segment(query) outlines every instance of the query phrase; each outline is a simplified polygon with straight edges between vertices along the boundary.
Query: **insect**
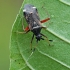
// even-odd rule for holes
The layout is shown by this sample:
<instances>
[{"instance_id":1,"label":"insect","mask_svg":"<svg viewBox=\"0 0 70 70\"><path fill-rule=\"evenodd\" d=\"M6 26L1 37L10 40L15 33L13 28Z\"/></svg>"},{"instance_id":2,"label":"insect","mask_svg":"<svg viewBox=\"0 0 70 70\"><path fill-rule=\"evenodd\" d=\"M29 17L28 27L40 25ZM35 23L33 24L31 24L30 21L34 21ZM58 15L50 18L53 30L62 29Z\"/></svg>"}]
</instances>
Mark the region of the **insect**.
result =
<instances>
[{"instance_id":1,"label":"insect","mask_svg":"<svg viewBox=\"0 0 70 70\"><path fill-rule=\"evenodd\" d=\"M41 33L41 29L44 28L45 29L47 28L41 25L41 24L48 21L49 19L50 21L50 18L46 18L46 19L40 21L39 14L38 16L38 11L36 7L32 5L28 4L27 3L24 7L23 11L23 15L26 20L26 21L28 25L25 29L23 25L23 29L26 34L27 33L28 33L30 30L33 34L31 41L31 51L32 49L32 43L35 35L36 40L37 44L39 42L37 41L44 40L44 38L47 40L49 44L50 45L49 41L53 41L52 40L48 40L48 39L45 35ZM42 36L44 37L43 39ZM35 48L34 49L35 51Z\"/></svg>"}]
</instances>

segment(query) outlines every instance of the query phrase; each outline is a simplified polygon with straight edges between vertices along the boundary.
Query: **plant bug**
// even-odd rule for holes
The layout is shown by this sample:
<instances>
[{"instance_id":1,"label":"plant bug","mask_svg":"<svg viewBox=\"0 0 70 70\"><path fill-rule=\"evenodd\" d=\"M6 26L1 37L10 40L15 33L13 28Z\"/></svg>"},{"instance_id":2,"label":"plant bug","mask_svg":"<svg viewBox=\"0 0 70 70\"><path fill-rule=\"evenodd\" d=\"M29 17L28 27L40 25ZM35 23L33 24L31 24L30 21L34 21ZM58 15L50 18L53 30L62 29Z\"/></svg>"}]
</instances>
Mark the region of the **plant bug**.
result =
<instances>
[{"instance_id":1,"label":"plant bug","mask_svg":"<svg viewBox=\"0 0 70 70\"><path fill-rule=\"evenodd\" d=\"M23 11L23 15L26 20L26 21L28 25L25 29L23 24L23 28L24 32L18 32L21 33L28 33L30 30L33 34L31 41L31 51L32 49L32 42L34 38L34 35L38 44L38 41L43 40L44 40L45 37L45 40L46 38L49 44L50 46L50 42L48 41L52 41L53 40L48 40L48 39L45 35L41 33L41 29L43 28L46 29L46 27L43 27L41 24L48 21L49 19L50 21L50 18L46 18L46 19L40 21L40 18L39 17L37 8L35 6L28 4L27 3L24 7ZM42 36L44 37L43 39ZM35 51L35 48L34 49Z\"/></svg>"}]
</instances>

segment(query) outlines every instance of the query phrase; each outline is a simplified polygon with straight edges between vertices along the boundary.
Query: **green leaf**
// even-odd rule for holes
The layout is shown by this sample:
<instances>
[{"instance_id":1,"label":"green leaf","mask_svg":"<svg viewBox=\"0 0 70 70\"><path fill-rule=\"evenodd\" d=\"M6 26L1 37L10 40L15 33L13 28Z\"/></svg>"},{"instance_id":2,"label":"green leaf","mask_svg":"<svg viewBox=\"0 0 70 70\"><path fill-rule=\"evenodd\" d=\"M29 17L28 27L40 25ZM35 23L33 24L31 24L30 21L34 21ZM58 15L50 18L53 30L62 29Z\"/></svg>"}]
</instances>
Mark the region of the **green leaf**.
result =
<instances>
[{"instance_id":1,"label":"green leaf","mask_svg":"<svg viewBox=\"0 0 70 70\"><path fill-rule=\"evenodd\" d=\"M69 5L70 1L69 0L67 4L67 0L30 0L32 1L28 0L25 0L24 3L23 3L18 15L14 23L12 30L11 38L10 53L11 53L10 56L10 70L70 70L70 29L69 31L70 27L70 5ZM51 17L50 21L47 22L43 24L43 26L47 26L49 22L50 23L49 27L45 30L42 29L42 33L46 35L49 38L47 39L52 39L53 41L52 43L51 41L51 46L49 46L46 40L41 40L38 44L37 46L36 43L36 39L33 40L33 45L32 43L33 48L36 47L36 49L33 53L30 49L30 43L32 35L32 32L26 33L28 34L24 34L14 33L18 31L21 32L23 31L22 26L22 10L25 4L27 4L27 3L31 4L37 7L39 15L41 20L46 18L48 17L46 13L48 11L49 15L50 13L50 19ZM24 18L23 17L24 21L23 19L24 26L26 26L26 22ZM45 7L47 11L46 11L41 7L43 6Z\"/></svg>"}]
</instances>

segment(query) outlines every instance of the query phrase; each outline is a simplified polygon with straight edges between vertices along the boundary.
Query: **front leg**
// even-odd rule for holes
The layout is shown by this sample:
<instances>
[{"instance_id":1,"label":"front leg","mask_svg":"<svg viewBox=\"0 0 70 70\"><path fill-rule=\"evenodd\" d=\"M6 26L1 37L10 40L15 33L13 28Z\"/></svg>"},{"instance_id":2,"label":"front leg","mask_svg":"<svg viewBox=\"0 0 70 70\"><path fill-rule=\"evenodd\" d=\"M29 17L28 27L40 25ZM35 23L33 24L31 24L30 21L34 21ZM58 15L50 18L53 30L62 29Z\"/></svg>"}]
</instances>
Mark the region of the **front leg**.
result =
<instances>
[{"instance_id":1,"label":"front leg","mask_svg":"<svg viewBox=\"0 0 70 70\"><path fill-rule=\"evenodd\" d=\"M29 32L31 30L26 30L28 31L21 32L17 31L16 33L25 34Z\"/></svg>"},{"instance_id":2,"label":"front leg","mask_svg":"<svg viewBox=\"0 0 70 70\"><path fill-rule=\"evenodd\" d=\"M22 27L24 31L22 32L17 31L16 33L25 34L23 33L28 33L30 30L28 25L26 28L24 28L23 17L21 17L22 21Z\"/></svg>"}]
</instances>

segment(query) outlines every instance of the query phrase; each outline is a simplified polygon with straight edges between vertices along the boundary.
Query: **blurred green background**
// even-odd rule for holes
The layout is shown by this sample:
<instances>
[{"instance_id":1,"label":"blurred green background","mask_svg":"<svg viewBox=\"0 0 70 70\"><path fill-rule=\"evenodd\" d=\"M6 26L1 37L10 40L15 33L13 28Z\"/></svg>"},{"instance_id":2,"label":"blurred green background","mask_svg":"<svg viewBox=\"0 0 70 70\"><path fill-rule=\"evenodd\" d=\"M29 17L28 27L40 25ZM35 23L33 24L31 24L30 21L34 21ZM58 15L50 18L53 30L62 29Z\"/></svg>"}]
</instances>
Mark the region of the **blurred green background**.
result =
<instances>
[{"instance_id":1,"label":"blurred green background","mask_svg":"<svg viewBox=\"0 0 70 70\"><path fill-rule=\"evenodd\" d=\"M12 26L17 14L18 14L20 8L22 4L23 0L0 0L0 70L9 70L9 64L10 66L9 61L10 63L9 57L10 51L9 50L10 36Z\"/></svg>"}]
</instances>

